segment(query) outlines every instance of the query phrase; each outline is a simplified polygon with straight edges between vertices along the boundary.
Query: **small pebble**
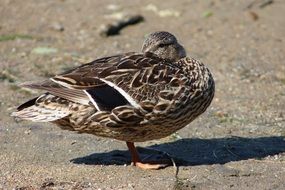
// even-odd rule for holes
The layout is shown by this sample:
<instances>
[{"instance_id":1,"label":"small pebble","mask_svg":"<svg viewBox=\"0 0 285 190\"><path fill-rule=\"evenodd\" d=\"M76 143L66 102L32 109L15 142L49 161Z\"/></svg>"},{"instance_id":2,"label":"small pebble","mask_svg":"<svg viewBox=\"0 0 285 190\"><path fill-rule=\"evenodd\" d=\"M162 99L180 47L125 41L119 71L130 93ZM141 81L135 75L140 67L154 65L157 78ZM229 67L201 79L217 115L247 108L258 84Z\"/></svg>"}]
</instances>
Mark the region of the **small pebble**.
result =
<instances>
[{"instance_id":1,"label":"small pebble","mask_svg":"<svg viewBox=\"0 0 285 190\"><path fill-rule=\"evenodd\" d=\"M58 31L63 32L64 30L64 26L62 24L58 23L54 23L50 25L50 28L56 31Z\"/></svg>"},{"instance_id":2,"label":"small pebble","mask_svg":"<svg viewBox=\"0 0 285 190\"><path fill-rule=\"evenodd\" d=\"M31 133L31 129L28 129L27 131L26 129L24 133L29 135Z\"/></svg>"},{"instance_id":3,"label":"small pebble","mask_svg":"<svg viewBox=\"0 0 285 190\"><path fill-rule=\"evenodd\" d=\"M121 9L120 8L120 6L115 4L109 4L109 6L108 4L106 8L109 10L114 11Z\"/></svg>"},{"instance_id":4,"label":"small pebble","mask_svg":"<svg viewBox=\"0 0 285 190\"><path fill-rule=\"evenodd\" d=\"M76 142L78 141L75 141L71 142L71 145L78 143Z\"/></svg>"},{"instance_id":5,"label":"small pebble","mask_svg":"<svg viewBox=\"0 0 285 190\"><path fill-rule=\"evenodd\" d=\"M251 18L255 21L257 21L259 18L258 14L252 11L250 11L249 14Z\"/></svg>"}]
</instances>

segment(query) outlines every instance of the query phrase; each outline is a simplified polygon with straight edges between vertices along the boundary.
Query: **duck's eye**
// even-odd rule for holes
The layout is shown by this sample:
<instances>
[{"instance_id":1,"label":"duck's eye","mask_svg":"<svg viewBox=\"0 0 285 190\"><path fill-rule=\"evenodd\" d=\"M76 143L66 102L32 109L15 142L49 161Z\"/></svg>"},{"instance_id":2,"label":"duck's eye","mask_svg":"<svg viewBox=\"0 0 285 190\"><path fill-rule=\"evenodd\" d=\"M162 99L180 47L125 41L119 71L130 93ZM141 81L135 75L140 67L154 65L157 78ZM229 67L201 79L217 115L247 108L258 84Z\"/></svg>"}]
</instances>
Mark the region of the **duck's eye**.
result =
<instances>
[{"instance_id":1,"label":"duck's eye","mask_svg":"<svg viewBox=\"0 0 285 190\"><path fill-rule=\"evenodd\" d=\"M161 48L167 46L169 44L161 44L163 43L157 45L159 46L157 47Z\"/></svg>"}]
</instances>

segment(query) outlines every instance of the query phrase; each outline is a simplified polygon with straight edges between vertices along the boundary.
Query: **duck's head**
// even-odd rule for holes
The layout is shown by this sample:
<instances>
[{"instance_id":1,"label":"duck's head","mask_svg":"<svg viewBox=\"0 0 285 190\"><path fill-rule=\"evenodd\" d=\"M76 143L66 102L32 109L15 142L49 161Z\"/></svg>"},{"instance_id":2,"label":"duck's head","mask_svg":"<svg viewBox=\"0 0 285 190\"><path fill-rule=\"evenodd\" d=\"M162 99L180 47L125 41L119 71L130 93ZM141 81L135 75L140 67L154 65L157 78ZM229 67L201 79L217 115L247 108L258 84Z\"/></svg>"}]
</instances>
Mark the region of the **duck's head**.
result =
<instances>
[{"instance_id":1,"label":"duck's head","mask_svg":"<svg viewBox=\"0 0 285 190\"><path fill-rule=\"evenodd\" d=\"M158 57L172 61L177 61L182 58L187 56L184 47L178 43L178 42L175 36L168 32L161 31L159 32L155 32L148 35L143 44L142 51L143 53L148 52L155 53Z\"/></svg>"}]
</instances>

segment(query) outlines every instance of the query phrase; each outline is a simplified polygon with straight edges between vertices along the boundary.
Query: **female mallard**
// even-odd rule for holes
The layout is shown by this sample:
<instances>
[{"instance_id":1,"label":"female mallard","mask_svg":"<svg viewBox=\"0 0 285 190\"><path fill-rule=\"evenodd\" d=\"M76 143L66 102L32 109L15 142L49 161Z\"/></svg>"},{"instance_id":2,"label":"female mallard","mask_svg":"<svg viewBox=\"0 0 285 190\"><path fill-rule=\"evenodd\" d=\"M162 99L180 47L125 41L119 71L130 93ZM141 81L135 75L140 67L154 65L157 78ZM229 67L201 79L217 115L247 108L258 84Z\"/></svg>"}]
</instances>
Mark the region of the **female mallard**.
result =
<instances>
[{"instance_id":1,"label":"female mallard","mask_svg":"<svg viewBox=\"0 0 285 190\"><path fill-rule=\"evenodd\" d=\"M133 164L144 169L158 169L163 165L142 163L136 150L134 143L165 137L184 127L205 111L212 101L214 94L214 81L210 72L202 63L192 58L187 57L184 49L173 35L167 32L154 32L148 36L143 45L141 53L128 53L101 58L39 83L29 83L23 84L24 87L40 89L48 92L19 106L12 116L28 120L40 122L51 122L57 124L60 128L105 137L126 141L131 155Z\"/></svg>"}]
</instances>

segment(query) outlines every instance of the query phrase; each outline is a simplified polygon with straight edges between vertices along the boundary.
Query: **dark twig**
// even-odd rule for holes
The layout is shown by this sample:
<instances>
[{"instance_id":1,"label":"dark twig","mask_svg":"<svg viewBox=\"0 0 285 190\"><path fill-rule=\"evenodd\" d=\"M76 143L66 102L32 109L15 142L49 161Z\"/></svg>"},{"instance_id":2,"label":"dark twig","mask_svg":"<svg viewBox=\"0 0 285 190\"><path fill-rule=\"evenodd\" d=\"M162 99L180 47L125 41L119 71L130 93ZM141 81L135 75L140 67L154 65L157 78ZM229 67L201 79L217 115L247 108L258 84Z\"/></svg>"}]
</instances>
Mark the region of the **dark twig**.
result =
<instances>
[{"instance_id":1,"label":"dark twig","mask_svg":"<svg viewBox=\"0 0 285 190\"><path fill-rule=\"evenodd\" d=\"M118 35L123 28L127 26L136 24L142 22L144 20L143 16L139 15L134 15L130 16L130 15L119 20L112 24L103 25L100 30L100 35L107 37L110 36L114 35Z\"/></svg>"}]
</instances>

